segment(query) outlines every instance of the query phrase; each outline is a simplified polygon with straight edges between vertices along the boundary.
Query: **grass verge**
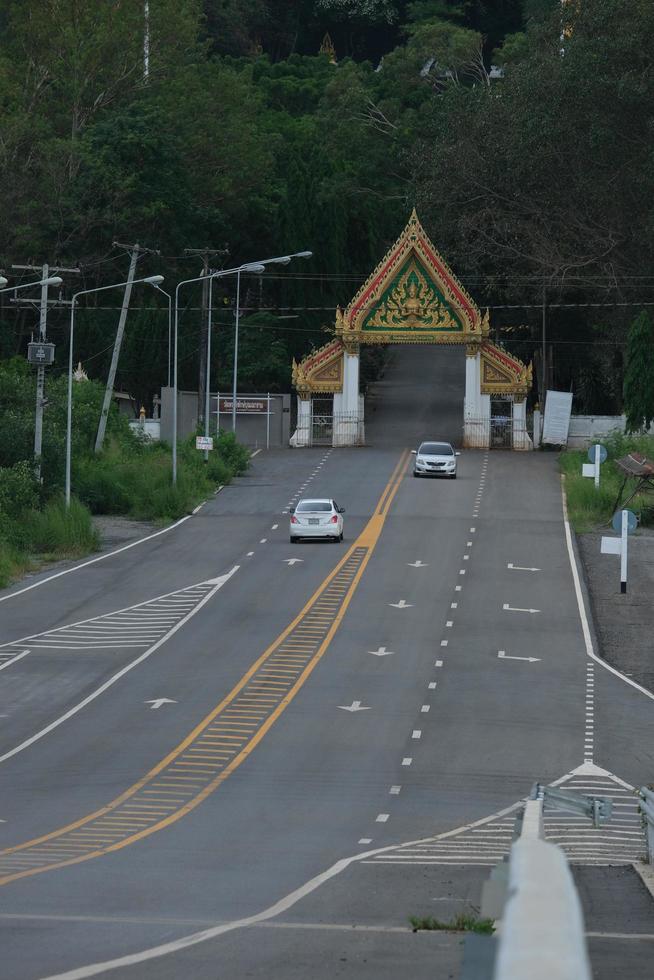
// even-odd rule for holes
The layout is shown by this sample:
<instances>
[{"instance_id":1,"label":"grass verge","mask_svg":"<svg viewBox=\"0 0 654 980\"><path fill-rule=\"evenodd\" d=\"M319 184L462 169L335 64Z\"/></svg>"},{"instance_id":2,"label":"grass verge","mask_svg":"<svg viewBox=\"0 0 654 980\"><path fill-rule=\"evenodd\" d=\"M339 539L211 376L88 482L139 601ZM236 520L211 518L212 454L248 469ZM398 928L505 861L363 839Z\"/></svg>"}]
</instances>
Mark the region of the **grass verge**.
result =
<instances>
[{"instance_id":1,"label":"grass verge","mask_svg":"<svg viewBox=\"0 0 654 980\"><path fill-rule=\"evenodd\" d=\"M654 459L654 438L650 436L628 436L616 434L603 441L608 453L607 459L601 467L600 487L596 489L593 480L582 476L582 464L588 461L587 452L574 450L563 452L559 458L561 471L565 476L566 493L570 520L575 531L582 533L609 526L625 475L616 465L615 460L635 451ZM654 496L639 494L627 506L638 515L641 525L654 526ZM631 477L627 482L621 499L626 499L636 485Z\"/></svg>"},{"instance_id":2,"label":"grass verge","mask_svg":"<svg viewBox=\"0 0 654 980\"><path fill-rule=\"evenodd\" d=\"M44 502L40 499L42 490L35 481L31 464L23 461L10 468L0 466L0 588L5 587L40 561L82 557L99 549L100 537L93 526L92 514L126 515L132 518L165 524L191 512L195 506L248 467L249 452L229 433L221 433L214 441L215 448L207 462L195 448L195 436L178 445L177 485L172 485L172 450L164 444L142 442L128 433L122 438L115 438L100 456L87 452L74 457L72 484L75 495L68 510L61 495L56 495Z\"/></svg>"},{"instance_id":3,"label":"grass verge","mask_svg":"<svg viewBox=\"0 0 654 980\"><path fill-rule=\"evenodd\" d=\"M430 931L471 932L490 935L495 931L492 919L480 918L473 914L460 913L450 920L444 921L431 917L424 917L410 916L409 920L414 932L423 930Z\"/></svg>"}]
</instances>

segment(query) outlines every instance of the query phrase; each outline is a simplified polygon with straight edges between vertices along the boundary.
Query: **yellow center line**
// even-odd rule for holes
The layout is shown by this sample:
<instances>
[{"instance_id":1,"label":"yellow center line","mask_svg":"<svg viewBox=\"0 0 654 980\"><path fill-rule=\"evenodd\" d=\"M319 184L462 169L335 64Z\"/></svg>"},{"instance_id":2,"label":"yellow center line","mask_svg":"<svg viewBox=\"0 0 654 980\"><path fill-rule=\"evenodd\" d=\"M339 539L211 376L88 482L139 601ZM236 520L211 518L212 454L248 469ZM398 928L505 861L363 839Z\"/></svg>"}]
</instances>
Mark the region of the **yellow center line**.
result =
<instances>
[{"instance_id":1,"label":"yellow center line","mask_svg":"<svg viewBox=\"0 0 654 980\"><path fill-rule=\"evenodd\" d=\"M294 699L326 652L344 617L378 541L391 506L401 484L410 457L408 451L403 451L371 517L363 531L290 624L251 666L226 697L169 754L132 786L111 802L92 813L45 835L0 851L0 885L28 876L65 867L119 850L169 826L196 808L243 763ZM234 717L247 711L257 719L257 727L235 735L227 735L220 729L227 716ZM285 681L266 681L265 671L284 660L290 660L294 669ZM139 804L162 798L172 805L164 815L153 813L147 816L134 811ZM316 612L329 615L329 621L319 626L314 625ZM76 839L81 833L90 834L88 845ZM185 772L188 766L196 771L175 776L175 770ZM212 746L202 749L202 743L212 738ZM213 751L219 744L225 750Z\"/></svg>"}]
</instances>

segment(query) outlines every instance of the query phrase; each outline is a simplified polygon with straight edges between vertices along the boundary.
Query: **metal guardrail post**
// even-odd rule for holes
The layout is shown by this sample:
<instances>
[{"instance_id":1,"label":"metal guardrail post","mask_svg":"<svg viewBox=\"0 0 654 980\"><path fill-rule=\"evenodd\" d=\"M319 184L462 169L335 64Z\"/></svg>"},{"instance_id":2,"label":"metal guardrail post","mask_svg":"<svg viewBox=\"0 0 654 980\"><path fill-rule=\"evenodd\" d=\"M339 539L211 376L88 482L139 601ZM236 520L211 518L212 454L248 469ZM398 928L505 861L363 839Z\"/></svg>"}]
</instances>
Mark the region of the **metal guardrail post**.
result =
<instances>
[{"instance_id":1,"label":"metal guardrail post","mask_svg":"<svg viewBox=\"0 0 654 980\"><path fill-rule=\"evenodd\" d=\"M640 808L642 814L645 822L646 831L647 853L647 860L649 864L654 864L654 791L647 787L641 787L639 791L639 795L641 799Z\"/></svg>"}]
</instances>

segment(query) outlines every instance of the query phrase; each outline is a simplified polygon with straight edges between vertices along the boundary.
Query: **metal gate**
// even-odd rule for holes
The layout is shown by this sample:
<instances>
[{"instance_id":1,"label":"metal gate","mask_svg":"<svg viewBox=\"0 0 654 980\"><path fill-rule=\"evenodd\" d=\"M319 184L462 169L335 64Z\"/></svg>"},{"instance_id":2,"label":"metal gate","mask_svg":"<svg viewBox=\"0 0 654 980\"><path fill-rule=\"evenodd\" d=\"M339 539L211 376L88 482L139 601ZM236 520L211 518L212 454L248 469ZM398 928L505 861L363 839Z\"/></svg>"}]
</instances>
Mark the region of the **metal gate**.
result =
<instances>
[{"instance_id":1,"label":"metal gate","mask_svg":"<svg viewBox=\"0 0 654 980\"><path fill-rule=\"evenodd\" d=\"M333 397L325 397L311 400L311 445L332 445L333 437Z\"/></svg>"},{"instance_id":2,"label":"metal gate","mask_svg":"<svg viewBox=\"0 0 654 980\"><path fill-rule=\"evenodd\" d=\"M492 399L491 404L490 435L490 449L511 449L513 444L513 434L512 401L503 399Z\"/></svg>"}]
</instances>

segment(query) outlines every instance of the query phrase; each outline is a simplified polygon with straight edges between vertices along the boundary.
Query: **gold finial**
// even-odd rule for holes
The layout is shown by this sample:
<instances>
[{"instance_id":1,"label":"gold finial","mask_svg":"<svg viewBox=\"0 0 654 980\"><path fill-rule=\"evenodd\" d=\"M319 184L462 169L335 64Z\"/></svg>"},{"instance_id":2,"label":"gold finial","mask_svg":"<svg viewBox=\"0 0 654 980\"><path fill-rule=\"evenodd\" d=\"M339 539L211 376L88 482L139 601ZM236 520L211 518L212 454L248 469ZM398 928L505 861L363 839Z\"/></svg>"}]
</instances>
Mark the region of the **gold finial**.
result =
<instances>
[{"instance_id":1,"label":"gold finial","mask_svg":"<svg viewBox=\"0 0 654 980\"><path fill-rule=\"evenodd\" d=\"M335 48L329 33L326 33L323 37L319 51L319 54L326 55L329 57L329 63L333 65L337 65L336 53Z\"/></svg>"}]
</instances>

